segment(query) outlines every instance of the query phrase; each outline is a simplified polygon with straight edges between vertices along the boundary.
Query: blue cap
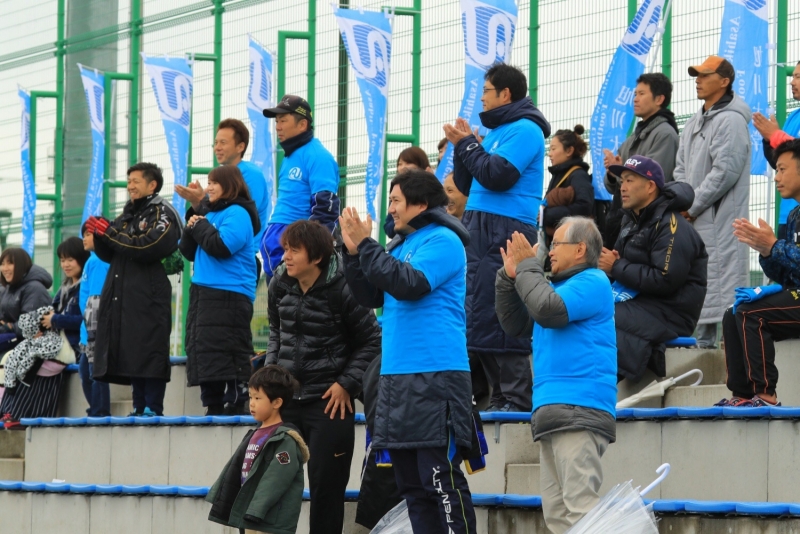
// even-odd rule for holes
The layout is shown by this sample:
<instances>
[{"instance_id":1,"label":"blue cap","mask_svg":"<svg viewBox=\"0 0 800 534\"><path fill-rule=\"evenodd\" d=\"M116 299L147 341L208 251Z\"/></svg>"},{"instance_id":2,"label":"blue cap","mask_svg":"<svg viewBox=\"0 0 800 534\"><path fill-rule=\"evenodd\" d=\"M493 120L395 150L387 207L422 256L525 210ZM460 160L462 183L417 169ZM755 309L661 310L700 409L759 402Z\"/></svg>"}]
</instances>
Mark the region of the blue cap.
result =
<instances>
[{"instance_id":1,"label":"blue cap","mask_svg":"<svg viewBox=\"0 0 800 534\"><path fill-rule=\"evenodd\" d=\"M626 160L624 165L611 165L607 171L621 178L623 171L630 171L654 182L661 191L664 187L665 182L663 171L659 163L652 159L638 155L633 155Z\"/></svg>"}]
</instances>

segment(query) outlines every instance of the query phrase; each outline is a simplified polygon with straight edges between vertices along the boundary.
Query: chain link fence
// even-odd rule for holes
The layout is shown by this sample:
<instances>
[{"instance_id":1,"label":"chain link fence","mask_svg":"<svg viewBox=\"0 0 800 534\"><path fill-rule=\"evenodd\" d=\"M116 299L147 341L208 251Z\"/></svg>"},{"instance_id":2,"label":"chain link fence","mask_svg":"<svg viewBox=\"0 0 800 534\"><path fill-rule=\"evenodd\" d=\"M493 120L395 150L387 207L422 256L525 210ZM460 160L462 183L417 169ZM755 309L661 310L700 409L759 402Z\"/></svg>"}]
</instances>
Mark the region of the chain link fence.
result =
<instances>
[{"instance_id":1,"label":"chain link fence","mask_svg":"<svg viewBox=\"0 0 800 534\"><path fill-rule=\"evenodd\" d=\"M214 5L211 1L175 0L65 0L64 205L62 213L55 213L52 201L37 202L35 262L53 270L54 226L63 223L64 237L77 234L91 155L91 132L77 62L106 71L129 72L133 28L142 27L140 49L149 55L178 55L213 52L215 32ZM538 71L537 103L556 130L582 124L588 128L598 91L632 12L629 0L579 3L567 0L538 0ZM27 2L0 2L0 183L0 233L10 246L21 242L20 104L16 94L18 85L30 90L56 90L58 0L31 0ZM356 82L342 49L338 29L328 3L316 3L315 133L341 165L343 203L364 210L364 174L368 151L364 112ZM421 13L421 65L419 143L434 163L443 124L456 118L463 92L464 58L459 1L424 2ZM307 31L308 0L222 0L222 83L221 116L247 120L246 101L249 80L248 33L275 51L280 31ZM653 70L671 72L674 88L672 107L682 125L700 106L686 68L717 52L723 0L673 1L671 63L662 66L662 55L657 55ZM412 17L396 16L393 23L393 51L387 132L394 134L412 134L412 68L414 32ZM192 166L207 167L214 165L212 146L214 134L213 63L195 61L192 127ZM138 160L156 162L165 169L164 197L171 197L173 176L158 109L147 76L140 76ZM54 193L56 107L53 101L43 100L39 105L35 169L37 193ZM111 170L111 180L124 180L128 157L130 83L117 81L113 90ZM307 94L309 42L292 40L287 42L286 93ZM520 0L512 63L529 73L531 0ZM770 178L753 176L751 182L751 216L767 218L774 200ZM800 4L789 2L788 59L792 65L800 58ZM253 327L257 347L265 348L267 334L266 289L262 280L257 297ZM360 1L364 9L380 9L385 5L414 8L413 0ZM391 176L398 153L409 144L390 143L386 156ZM123 189L112 189L112 212L118 213L127 198ZM173 340L178 351L181 337L179 315ZM140 5L141 20L131 11Z\"/></svg>"}]
</instances>

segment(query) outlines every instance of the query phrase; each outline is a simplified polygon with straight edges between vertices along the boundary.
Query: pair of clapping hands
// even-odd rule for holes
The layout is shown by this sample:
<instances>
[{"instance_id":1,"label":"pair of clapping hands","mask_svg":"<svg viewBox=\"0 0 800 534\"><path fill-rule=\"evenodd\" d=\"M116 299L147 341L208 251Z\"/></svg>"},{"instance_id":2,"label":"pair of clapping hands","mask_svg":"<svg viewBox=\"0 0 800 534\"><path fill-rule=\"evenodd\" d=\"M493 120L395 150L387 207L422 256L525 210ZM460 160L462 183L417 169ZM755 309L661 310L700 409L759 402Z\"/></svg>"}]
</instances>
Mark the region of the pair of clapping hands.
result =
<instances>
[{"instance_id":1,"label":"pair of clapping hands","mask_svg":"<svg viewBox=\"0 0 800 534\"><path fill-rule=\"evenodd\" d=\"M536 257L539 248L539 244L531 246L526 237L521 233L515 231L507 242L505 249L501 248L500 251L503 261L505 273L511 278L515 280L517 266L524 260L532 257Z\"/></svg>"}]
</instances>

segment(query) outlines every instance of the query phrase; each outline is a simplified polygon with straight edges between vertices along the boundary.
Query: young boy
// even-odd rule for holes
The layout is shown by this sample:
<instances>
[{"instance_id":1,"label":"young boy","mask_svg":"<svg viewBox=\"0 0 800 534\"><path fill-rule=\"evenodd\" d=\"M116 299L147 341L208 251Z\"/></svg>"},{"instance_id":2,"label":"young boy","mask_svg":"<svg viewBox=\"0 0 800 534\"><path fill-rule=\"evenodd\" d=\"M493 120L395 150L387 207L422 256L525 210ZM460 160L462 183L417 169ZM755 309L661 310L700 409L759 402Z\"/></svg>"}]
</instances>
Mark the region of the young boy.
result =
<instances>
[{"instance_id":1,"label":"young boy","mask_svg":"<svg viewBox=\"0 0 800 534\"><path fill-rule=\"evenodd\" d=\"M83 391L89 406L86 413L91 417L101 417L111 415L110 408L110 388L108 383L100 382L93 380L94 347L98 319L100 295L109 269L109 264L99 259L94 252L94 234L86 230L85 223L82 229L84 249L92 254L84 266L79 295L79 307L84 319L80 331L80 351L79 370Z\"/></svg>"},{"instance_id":2,"label":"young boy","mask_svg":"<svg viewBox=\"0 0 800 534\"><path fill-rule=\"evenodd\" d=\"M268 532L272 534L294 534L300 514L304 481L304 465L309 459L308 448L297 430L282 423L280 408L291 399L298 384L287 370L277 365L268 365L254 373L249 381L250 411L253 417L262 424L259 428L248 432L206 497L207 501L213 503L208 520L243 530L247 533L256 532Z\"/></svg>"}]
</instances>

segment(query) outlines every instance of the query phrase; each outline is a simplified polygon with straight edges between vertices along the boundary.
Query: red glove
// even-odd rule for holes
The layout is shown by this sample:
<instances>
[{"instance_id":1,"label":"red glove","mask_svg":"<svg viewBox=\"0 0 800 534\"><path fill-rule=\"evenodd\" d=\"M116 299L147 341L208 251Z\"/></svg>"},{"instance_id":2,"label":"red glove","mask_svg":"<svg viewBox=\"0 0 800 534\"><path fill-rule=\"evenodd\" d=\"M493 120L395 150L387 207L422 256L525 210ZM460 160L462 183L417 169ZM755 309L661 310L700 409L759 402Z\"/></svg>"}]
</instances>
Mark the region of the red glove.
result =
<instances>
[{"instance_id":1,"label":"red glove","mask_svg":"<svg viewBox=\"0 0 800 534\"><path fill-rule=\"evenodd\" d=\"M108 229L110 225L110 223L107 219L103 218L97 218L95 224L95 228L94 233L98 235L104 235Z\"/></svg>"},{"instance_id":2,"label":"red glove","mask_svg":"<svg viewBox=\"0 0 800 534\"><path fill-rule=\"evenodd\" d=\"M85 225L85 230L93 234L96 232L97 218L93 216L91 216L86 220Z\"/></svg>"}]
</instances>

